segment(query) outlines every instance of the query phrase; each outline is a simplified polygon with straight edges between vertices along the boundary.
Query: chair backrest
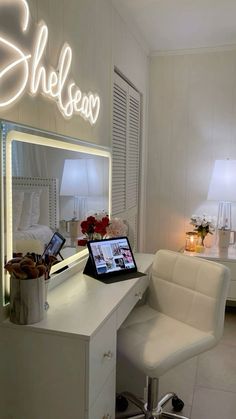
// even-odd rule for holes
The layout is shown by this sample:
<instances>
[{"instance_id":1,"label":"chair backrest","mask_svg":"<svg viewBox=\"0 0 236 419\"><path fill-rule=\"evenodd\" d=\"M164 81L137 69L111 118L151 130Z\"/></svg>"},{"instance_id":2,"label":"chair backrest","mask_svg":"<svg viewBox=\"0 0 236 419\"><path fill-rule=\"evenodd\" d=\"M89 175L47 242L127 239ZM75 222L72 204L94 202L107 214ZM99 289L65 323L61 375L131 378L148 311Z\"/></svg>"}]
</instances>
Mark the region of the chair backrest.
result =
<instances>
[{"instance_id":1,"label":"chair backrest","mask_svg":"<svg viewBox=\"0 0 236 419\"><path fill-rule=\"evenodd\" d=\"M217 340L221 337L223 329L225 305L230 276L229 269L221 264L167 250L159 250L156 254L153 265L148 297L148 302L150 306L167 315L201 330L212 333Z\"/></svg>"}]
</instances>

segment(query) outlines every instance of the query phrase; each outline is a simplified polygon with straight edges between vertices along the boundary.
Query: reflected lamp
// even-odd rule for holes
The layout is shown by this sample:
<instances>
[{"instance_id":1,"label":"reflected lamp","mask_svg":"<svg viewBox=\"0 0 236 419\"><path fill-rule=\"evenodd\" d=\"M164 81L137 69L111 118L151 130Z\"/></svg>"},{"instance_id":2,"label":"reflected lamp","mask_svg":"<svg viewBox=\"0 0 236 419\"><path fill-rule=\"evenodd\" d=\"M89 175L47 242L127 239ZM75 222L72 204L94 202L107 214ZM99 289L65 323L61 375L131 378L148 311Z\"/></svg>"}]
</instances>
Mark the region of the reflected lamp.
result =
<instances>
[{"instance_id":1,"label":"reflected lamp","mask_svg":"<svg viewBox=\"0 0 236 419\"><path fill-rule=\"evenodd\" d=\"M89 197L100 197L108 195L107 182L107 178L108 174L107 170L104 166L103 161L98 158L82 158L80 159L65 159L60 191L60 196L70 196L74 197L74 203L73 220L84 219L87 214L87 202Z\"/></svg>"},{"instance_id":2,"label":"reflected lamp","mask_svg":"<svg viewBox=\"0 0 236 419\"><path fill-rule=\"evenodd\" d=\"M88 173L86 159L65 159L62 177L60 192L61 196L74 196L74 201L73 220L81 219L84 215L85 209L85 201L88 196Z\"/></svg>"}]
</instances>

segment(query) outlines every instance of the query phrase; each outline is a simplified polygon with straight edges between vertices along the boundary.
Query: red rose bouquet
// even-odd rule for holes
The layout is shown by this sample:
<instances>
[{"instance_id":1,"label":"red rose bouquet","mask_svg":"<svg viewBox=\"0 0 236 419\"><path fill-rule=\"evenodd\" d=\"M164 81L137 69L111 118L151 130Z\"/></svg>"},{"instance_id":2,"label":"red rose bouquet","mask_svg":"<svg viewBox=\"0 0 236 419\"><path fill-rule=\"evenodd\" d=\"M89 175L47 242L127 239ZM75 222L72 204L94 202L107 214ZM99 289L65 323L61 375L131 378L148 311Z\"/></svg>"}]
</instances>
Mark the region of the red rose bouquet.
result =
<instances>
[{"instance_id":1,"label":"red rose bouquet","mask_svg":"<svg viewBox=\"0 0 236 419\"><path fill-rule=\"evenodd\" d=\"M88 216L87 219L81 222L81 230L85 237L78 240L78 246L85 246L88 240L108 238L121 236L125 236L127 233L127 226L121 219L117 218L109 219L108 215L104 213L99 213L101 214L97 214L90 216Z\"/></svg>"},{"instance_id":2,"label":"red rose bouquet","mask_svg":"<svg viewBox=\"0 0 236 419\"><path fill-rule=\"evenodd\" d=\"M110 222L108 215L106 215L101 218L100 217L92 216L87 217L87 219L81 222L81 230L88 240L97 239L103 238L106 234L106 230Z\"/></svg>"}]
</instances>

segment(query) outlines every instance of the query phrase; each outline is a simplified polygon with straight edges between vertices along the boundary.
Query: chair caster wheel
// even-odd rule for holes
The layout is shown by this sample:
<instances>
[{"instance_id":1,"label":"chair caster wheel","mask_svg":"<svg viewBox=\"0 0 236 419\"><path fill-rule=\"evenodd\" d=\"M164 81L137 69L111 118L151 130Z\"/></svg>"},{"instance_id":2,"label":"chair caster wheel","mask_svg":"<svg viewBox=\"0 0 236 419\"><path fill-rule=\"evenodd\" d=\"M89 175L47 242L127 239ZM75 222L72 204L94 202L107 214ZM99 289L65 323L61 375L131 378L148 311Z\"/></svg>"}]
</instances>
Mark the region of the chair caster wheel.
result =
<instances>
[{"instance_id":1,"label":"chair caster wheel","mask_svg":"<svg viewBox=\"0 0 236 419\"><path fill-rule=\"evenodd\" d=\"M179 412L183 409L184 405L184 402L176 396L175 395L172 399L172 403L173 409L175 412Z\"/></svg>"},{"instance_id":2,"label":"chair caster wheel","mask_svg":"<svg viewBox=\"0 0 236 419\"><path fill-rule=\"evenodd\" d=\"M119 394L117 395L116 396L116 411L120 412L124 412L128 407L128 403L127 399L123 395Z\"/></svg>"}]
</instances>

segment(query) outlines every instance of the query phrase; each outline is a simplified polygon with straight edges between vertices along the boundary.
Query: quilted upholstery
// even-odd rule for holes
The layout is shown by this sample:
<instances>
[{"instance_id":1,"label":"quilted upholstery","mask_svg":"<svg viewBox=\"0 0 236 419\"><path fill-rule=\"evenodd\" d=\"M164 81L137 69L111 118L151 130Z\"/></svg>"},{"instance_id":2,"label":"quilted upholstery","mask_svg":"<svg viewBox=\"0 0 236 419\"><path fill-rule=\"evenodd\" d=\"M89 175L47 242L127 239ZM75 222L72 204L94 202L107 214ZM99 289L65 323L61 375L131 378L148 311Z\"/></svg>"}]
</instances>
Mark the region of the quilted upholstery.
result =
<instances>
[{"instance_id":1,"label":"quilted upholstery","mask_svg":"<svg viewBox=\"0 0 236 419\"><path fill-rule=\"evenodd\" d=\"M160 250L156 254L153 266L146 304L135 308L122 326L118 333L118 351L146 374L151 377L159 377L176 365L214 346L221 337L223 330L225 304L229 282L229 270L221 264L197 258L166 250Z\"/></svg>"}]
</instances>

